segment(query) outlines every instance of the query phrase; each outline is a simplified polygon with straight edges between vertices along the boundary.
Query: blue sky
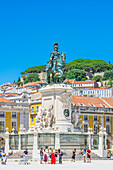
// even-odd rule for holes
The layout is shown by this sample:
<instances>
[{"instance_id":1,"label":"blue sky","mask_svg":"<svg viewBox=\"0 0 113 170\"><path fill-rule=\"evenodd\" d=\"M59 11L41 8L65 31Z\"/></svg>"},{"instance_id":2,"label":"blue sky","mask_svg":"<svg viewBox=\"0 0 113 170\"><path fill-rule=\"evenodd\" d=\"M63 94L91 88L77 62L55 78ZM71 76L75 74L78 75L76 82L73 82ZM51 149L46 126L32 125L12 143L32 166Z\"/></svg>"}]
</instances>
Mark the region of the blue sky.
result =
<instances>
[{"instance_id":1,"label":"blue sky","mask_svg":"<svg viewBox=\"0 0 113 170\"><path fill-rule=\"evenodd\" d=\"M53 49L53 43L58 41L59 45L59 51L66 52L66 62L72 61L78 58L98 59L102 59L108 62L110 60L113 64L113 1L111 0L9 0L1 0L0 3L0 67L0 84L7 82L13 83L14 80L17 80L21 72L30 67L39 65L46 64L49 59L50 54Z\"/></svg>"}]
</instances>

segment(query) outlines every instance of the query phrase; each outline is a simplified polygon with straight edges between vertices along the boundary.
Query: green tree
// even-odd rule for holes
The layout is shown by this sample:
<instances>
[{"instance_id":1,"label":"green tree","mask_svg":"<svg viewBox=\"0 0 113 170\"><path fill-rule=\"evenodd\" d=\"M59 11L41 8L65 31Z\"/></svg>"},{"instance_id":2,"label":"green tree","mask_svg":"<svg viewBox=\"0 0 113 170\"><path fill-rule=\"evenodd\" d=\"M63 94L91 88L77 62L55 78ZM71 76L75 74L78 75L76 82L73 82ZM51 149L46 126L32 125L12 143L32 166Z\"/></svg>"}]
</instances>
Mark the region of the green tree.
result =
<instances>
[{"instance_id":1,"label":"green tree","mask_svg":"<svg viewBox=\"0 0 113 170\"><path fill-rule=\"evenodd\" d=\"M107 70L111 70L109 69L113 68L113 64L109 63L111 62L108 63L103 60L99 60L83 59L78 59L76 60L75 60L71 62L64 64L66 65L65 67L65 71L69 71L73 69L80 69L86 71L88 71L89 73L90 69L92 69L93 72L102 72ZM43 66L37 66L31 67L26 70L23 72L21 72L22 75L30 73L38 73L46 70L46 65L41 65Z\"/></svg>"},{"instance_id":2,"label":"green tree","mask_svg":"<svg viewBox=\"0 0 113 170\"><path fill-rule=\"evenodd\" d=\"M111 87L113 87L113 81L110 79L109 78L108 85Z\"/></svg>"},{"instance_id":3,"label":"green tree","mask_svg":"<svg viewBox=\"0 0 113 170\"><path fill-rule=\"evenodd\" d=\"M66 78L71 79L75 79L80 81L82 78L86 78L86 72L85 72L82 70L77 69L73 69L68 72L66 72L64 76L65 78L66 80Z\"/></svg>"},{"instance_id":4,"label":"green tree","mask_svg":"<svg viewBox=\"0 0 113 170\"><path fill-rule=\"evenodd\" d=\"M25 75L29 73L37 73L45 71L46 67L46 65L40 65L42 66L37 66L31 67L26 70L23 72L20 73L23 75Z\"/></svg>"},{"instance_id":5,"label":"green tree","mask_svg":"<svg viewBox=\"0 0 113 170\"><path fill-rule=\"evenodd\" d=\"M81 76L79 76L75 79L78 81L81 81Z\"/></svg>"},{"instance_id":6,"label":"green tree","mask_svg":"<svg viewBox=\"0 0 113 170\"><path fill-rule=\"evenodd\" d=\"M86 78L82 78L81 81L86 81L87 79Z\"/></svg>"},{"instance_id":7,"label":"green tree","mask_svg":"<svg viewBox=\"0 0 113 170\"><path fill-rule=\"evenodd\" d=\"M32 73L28 74L24 83L27 84L25 83L31 82L35 82L40 80L39 75L36 73Z\"/></svg>"},{"instance_id":8,"label":"green tree","mask_svg":"<svg viewBox=\"0 0 113 170\"><path fill-rule=\"evenodd\" d=\"M18 79L16 83L18 86L23 85L23 82L22 84L21 80L19 76Z\"/></svg>"},{"instance_id":9,"label":"green tree","mask_svg":"<svg viewBox=\"0 0 113 170\"><path fill-rule=\"evenodd\" d=\"M106 70L110 70L113 66L112 64L108 64L108 63L102 60L98 60L84 59L79 59L75 60L73 62L67 63L66 64L65 70L68 71L72 69L81 69L89 72L90 70L91 68L93 72L102 72Z\"/></svg>"},{"instance_id":10,"label":"green tree","mask_svg":"<svg viewBox=\"0 0 113 170\"><path fill-rule=\"evenodd\" d=\"M104 80L112 79L113 81L113 70L107 70L106 72L105 70L104 77L103 75Z\"/></svg>"},{"instance_id":11,"label":"green tree","mask_svg":"<svg viewBox=\"0 0 113 170\"><path fill-rule=\"evenodd\" d=\"M19 81L16 83L19 87L21 85L22 87L23 83L20 81Z\"/></svg>"},{"instance_id":12,"label":"green tree","mask_svg":"<svg viewBox=\"0 0 113 170\"><path fill-rule=\"evenodd\" d=\"M17 82L20 82L20 78L19 76Z\"/></svg>"},{"instance_id":13,"label":"green tree","mask_svg":"<svg viewBox=\"0 0 113 170\"><path fill-rule=\"evenodd\" d=\"M92 79L92 80L101 81L102 80L102 76L100 75L96 75L98 76L94 76Z\"/></svg>"}]
</instances>

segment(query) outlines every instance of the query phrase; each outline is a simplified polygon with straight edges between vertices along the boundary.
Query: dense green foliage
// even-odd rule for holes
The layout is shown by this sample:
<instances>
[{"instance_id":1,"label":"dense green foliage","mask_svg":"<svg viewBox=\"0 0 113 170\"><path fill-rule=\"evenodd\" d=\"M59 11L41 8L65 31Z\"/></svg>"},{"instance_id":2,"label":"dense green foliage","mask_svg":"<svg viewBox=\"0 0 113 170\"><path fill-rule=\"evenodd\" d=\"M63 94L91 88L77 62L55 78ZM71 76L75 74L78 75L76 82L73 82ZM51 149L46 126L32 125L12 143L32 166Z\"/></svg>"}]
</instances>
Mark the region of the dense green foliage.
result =
<instances>
[{"instance_id":1,"label":"dense green foliage","mask_svg":"<svg viewBox=\"0 0 113 170\"><path fill-rule=\"evenodd\" d=\"M86 78L82 78L81 81L86 81L88 79Z\"/></svg>"},{"instance_id":2,"label":"dense green foliage","mask_svg":"<svg viewBox=\"0 0 113 170\"><path fill-rule=\"evenodd\" d=\"M35 82L40 80L39 75L36 73L32 73L28 74L24 83L27 84L25 83L31 82Z\"/></svg>"},{"instance_id":3,"label":"dense green foliage","mask_svg":"<svg viewBox=\"0 0 113 170\"><path fill-rule=\"evenodd\" d=\"M90 72L93 73L97 72L101 72L105 71L105 73L103 77L98 75L93 77L93 80L100 81L104 80L113 79L113 71L111 71L111 68L113 68L113 64L112 63L111 65L109 60L109 64L103 60L99 60L83 59L77 59L72 62L66 63L65 65L65 69L63 77L63 81L64 80L67 78L72 79L76 79L78 81L83 81L87 79L86 76L86 72ZM46 67L46 65L41 65L43 66L37 66L31 67L26 70L23 72L20 73L23 75L27 75L27 77L24 83L33 82L38 81L39 79L38 73L45 71ZM58 75L55 75L55 79L57 83L60 83L60 80ZM20 85L21 83L19 79L16 84Z\"/></svg>"},{"instance_id":4,"label":"dense green foliage","mask_svg":"<svg viewBox=\"0 0 113 170\"><path fill-rule=\"evenodd\" d=\"M82 71L84 70L76 69L72 69L68 72L65 72L64 75L64 79L68 78L69 79L76 79L77 81L81 81L82 78L86 78L86 72Z\"/></svg>"},{"instance_id":5,"label":"dense green foliage","mask_svg":"<svg viewBox=\"0 0 113 170\"><path fill-rule=\"evenodd\" d=\"M113 81L113 70L111 71L112 70L109 70L105 71L103 78L103 80L105 80L112 79Z\"/></svg>"},{"instance_id":6,"label":"dense green foliage","mask_svg":"<svg viewBox=\"0 0 113 170\"><path fill-rule=\"evenodd\" d=\"M21 85L22 87L23 83L21 81L20 77L18 77L18 79L16 83L19 87Z\"/></svg>"},{"instance_id":7,"label":"dense green foliage","mask_svg":"<svg viewBox=\"0 0 113 170\"><path fill-rule=\"evenodd\" d=\"M43 66L37 66L31 67L26 70L23 72L21 72L22 75L30 73L37 73L45 71L46 65L41 65Z\"/></svg>"},{"instance_id":8,"label":"dense green foliage","mask_svg":"<svg viewBox=\"0 0 113 170\"><path fill-rule=\"evenodd\" d=\"M66 62L66 66L65 68L67 71L73 69L81 69L87 71L93 70L91 71L94 72L100 72L111 69L113 66L113 64L109 64L103 60L98 60L84 59L79 59L75 60L73 62L67 63Z\"/></svg>"},{"instance_id":9,"label":"dense green foliage","mask_svg":"<svg viewBox=\"0 0 113 170\"><path fill-rule=\"evenodd\" d=\"M16 83L19 87L21 85L22 87L23 83L20 81Z\"/></svg>"},{"instance_id":10,"label":"dense green foliage","mask_svg":"<svg viewBox=\"0 0 113 170\"><path fill-rule=\"evenodd\" d=\"M106 70L110 70L113 66L113 64L110 64L110 61L109 64L103 60L99 60L83 59L77 59L72 62L66 63L65 70L66 71L68 71L72 69L80 69L85 71L89 71L92 70L94 72L101 72ZM30 73L35 73L33 72L38 73L44 71L45 71L46 67L46 65L41 65L43 66L37 66L31 67L26 70L23 72L21 72L22 75Z\"/></svg>"},{"instance_id":11,"label":"dense green foliage","mask_svg":"<svg viewBox=\"0 0 113 170\"><path fill-rule=\"evenodd\" d=\"M113 87L113 82L110 78L108 84L110 87Z\"/></svg>"},{"instance_id":12,"label":"dense green foliage","mask_svg":"<svg viewBox=\"0 0 113 170\"><path fill-rule=\"evenodd\" d=\"M103 77L100 75L96 75L98 76L94 76L92 79L92 80L96 80L97 82L100 81L101 82Z\"/></svg>"}]
</instances>

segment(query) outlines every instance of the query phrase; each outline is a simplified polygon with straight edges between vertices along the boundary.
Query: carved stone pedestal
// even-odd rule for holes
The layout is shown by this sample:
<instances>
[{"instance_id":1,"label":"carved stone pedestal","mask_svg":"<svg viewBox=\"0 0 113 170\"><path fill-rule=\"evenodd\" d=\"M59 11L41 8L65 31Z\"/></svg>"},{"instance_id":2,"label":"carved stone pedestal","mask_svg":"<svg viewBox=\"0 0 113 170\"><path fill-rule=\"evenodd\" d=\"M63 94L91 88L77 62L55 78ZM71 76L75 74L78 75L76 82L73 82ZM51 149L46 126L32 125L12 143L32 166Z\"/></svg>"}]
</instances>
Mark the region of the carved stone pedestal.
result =
<instances>
[{"instance_id":1,"label":"carved stone pedestal","mask_svg":"<svg viewBox=\"0 0 113 170\"><path fill-rule=\"evenodd\" d=\"M42 106L43 110L48 113L48 109L49 111L51 107L51 114L50 114L52 118L51 121L51 123L49 123L50 126L56 128L61 132L72 132L73 130L73 126L71 122L71 104L72 92L72 88L69 86L61 84L56 84L54 85L49 85L45 87L40 89L40 93L42 94ZM44 121L44 118L43 119Z\"/></svg>"}]
</instances>

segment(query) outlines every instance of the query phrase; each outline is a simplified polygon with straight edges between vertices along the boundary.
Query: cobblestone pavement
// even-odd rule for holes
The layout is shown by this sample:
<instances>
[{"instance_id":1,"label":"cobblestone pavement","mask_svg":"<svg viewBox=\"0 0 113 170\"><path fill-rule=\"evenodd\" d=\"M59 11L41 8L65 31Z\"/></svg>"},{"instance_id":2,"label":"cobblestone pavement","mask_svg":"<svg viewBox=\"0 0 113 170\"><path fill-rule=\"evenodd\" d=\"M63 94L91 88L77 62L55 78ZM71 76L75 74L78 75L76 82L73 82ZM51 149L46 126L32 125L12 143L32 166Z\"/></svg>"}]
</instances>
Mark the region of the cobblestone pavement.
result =
<instances>
[{"instance_id":1,"label":"cobblestone pavement","mask_svg":"<svg viewBox=\"0 0 113 170\"><path fill-rule=\"evenodd\" d=\"M31 162L31 164L29 165L19 165L18 162L7 162L7 165L1 165L0 163L0 170L47 170L45 169L54 170L52 169L57 170L55 169L62 170L87 170L85 169L90 170L88 169L95 170L105 170L112 169L113 167L113 160L96 160L89 163L83 163L82 161L70 162L69 161L63 162L63 164L61 165L57 164L53 165L49 164L39 164L39 162Z\"/></svg>"}]
</instances>

